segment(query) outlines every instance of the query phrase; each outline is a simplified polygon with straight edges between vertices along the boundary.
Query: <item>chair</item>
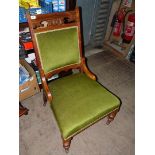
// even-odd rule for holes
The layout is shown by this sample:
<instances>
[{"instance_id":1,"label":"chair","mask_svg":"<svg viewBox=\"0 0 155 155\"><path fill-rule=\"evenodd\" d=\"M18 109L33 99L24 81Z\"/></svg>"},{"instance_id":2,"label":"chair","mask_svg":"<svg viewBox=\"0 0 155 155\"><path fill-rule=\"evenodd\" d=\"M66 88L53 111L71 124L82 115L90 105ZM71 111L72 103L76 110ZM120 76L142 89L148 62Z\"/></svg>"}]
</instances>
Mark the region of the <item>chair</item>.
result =
<instances>
[{"instance_id":1,"label":"chair","mask_svg":"<svg viewBox=\"0 0 155 155\"><path fill-rule=\"evenodd\" d=\"M93 124L105 117L107 117L107 125L112 121L119 110L120 106L120 100L100 84L96 80L96 76L89 71L86 65L85 59L82 53L82 46L80 26L80 19L79 8L76 8L74 11L62 12L61 13L43 14L31 16L27 13L27 17L35 51L37 62L38 67L41 75L44 98L44 102L48 101L56 119L58 126L60 130L64 149L68 152L72 138L79 133ZM75 70L76 69L80 71L48 82L47 80L55 75L60 73L63 71Z\"/></svg>"}]
</instances>

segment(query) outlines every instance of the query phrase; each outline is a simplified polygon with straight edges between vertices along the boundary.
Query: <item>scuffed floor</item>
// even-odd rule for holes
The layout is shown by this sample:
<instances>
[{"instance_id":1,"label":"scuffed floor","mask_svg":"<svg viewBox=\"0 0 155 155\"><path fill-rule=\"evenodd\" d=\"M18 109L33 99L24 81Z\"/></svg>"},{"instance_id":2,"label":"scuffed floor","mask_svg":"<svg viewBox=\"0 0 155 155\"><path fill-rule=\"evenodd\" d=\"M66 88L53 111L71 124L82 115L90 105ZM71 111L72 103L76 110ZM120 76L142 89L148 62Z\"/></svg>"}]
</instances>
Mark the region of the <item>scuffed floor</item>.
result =
<instances>
[{"instance_id":1,"label":"scuffed floor","mask_svg":"<svg viewBox=\"0 0 155 155\"><path fill-rule=\"evenodd\" d=\"M70 150L68 155L134 155L134 124L135 90L134 85L135 79L135 75L134 64L122 59L115 56L108 51L104 50L103 52L96 52L96 54L87 54L88 64L90 70L96 74L100 83L106 87L120 98L122 102L121 108L114 121L108 126L105 124L106 118L100 121L86 130L76 136L72 141ZM43 105L42 92L22 102L23 105L29 109L29 115L20 117L20 131L19 135L20 145L20 155L66 155L66 154L62 146L62 143L60 133L49 105L45 107Z\"/></svg>"}]
</instances>

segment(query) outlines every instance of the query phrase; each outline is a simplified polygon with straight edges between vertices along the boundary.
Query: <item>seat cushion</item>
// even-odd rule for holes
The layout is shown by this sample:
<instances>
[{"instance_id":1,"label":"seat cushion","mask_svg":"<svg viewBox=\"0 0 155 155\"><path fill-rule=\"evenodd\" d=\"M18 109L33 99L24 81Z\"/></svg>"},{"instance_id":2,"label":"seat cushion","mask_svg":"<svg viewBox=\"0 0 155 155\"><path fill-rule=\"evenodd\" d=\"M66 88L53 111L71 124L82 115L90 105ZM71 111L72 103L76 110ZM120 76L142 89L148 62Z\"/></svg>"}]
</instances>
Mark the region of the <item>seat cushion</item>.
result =
<instances>
[{"instance_id":1,"label":"seat cushion","mask_svg":"<svg viewBox=\"0 0 155 155\"><path fill-rule=\"evenodd\" d=\"M81 130L87 127L99 119L103 117L112 111L118 108L119 108L120 102L118 98L111 93L96 81L92 80L82 73L77 73L79 74L75 74L59 79L58 79L50 83L49 84L49 88L51 91L53 96L53 100L51 104L51 108L52 108L56 118L59 127L63 138L67 139L77 133Z\"/></svg>"}]
</instances>

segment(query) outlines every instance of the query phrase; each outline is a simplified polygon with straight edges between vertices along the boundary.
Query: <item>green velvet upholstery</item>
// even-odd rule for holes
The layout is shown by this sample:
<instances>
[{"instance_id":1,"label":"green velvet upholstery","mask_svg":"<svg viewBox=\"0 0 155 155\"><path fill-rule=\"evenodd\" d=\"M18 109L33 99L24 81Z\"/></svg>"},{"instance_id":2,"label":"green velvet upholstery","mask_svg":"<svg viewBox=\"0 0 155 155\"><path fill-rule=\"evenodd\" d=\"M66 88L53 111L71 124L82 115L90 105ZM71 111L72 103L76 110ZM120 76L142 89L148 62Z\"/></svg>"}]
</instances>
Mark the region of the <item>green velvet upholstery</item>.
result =
<instances>
[{"instance_id":1,"label":"green velvet upholstery","mask_svg":"<svg viewBox=\"0 0 155 155\"><path fill-rule=\"evenodd\" d=\"M78 27L74 26L74 27L65 28L52 30L44 32L41 32L35 33L36 43L37 41L38 49L40 54L41 60L45 73L46 73L55 69L74 64L80 63L80 55L78 41Z\"/></svg>"},{"instance_id":2,"label":"green velvet upholstery","mask_svg":"<svg viewBox=\"0 0 155 155\"><path fill-rule=\"evenodd\" d=\"M85 74L81 73L76 73L78 74L75 74L58 79L49 83L49 88L52 93L53 97L53 100L51 104L51 108L52 108L56 118L59 127L63 138L67 139L77 133L82 129L86 128L87 127L98 120L119 107L120 103L119 99L97 82L87 77Z\"/></svg>"}]
</instances>

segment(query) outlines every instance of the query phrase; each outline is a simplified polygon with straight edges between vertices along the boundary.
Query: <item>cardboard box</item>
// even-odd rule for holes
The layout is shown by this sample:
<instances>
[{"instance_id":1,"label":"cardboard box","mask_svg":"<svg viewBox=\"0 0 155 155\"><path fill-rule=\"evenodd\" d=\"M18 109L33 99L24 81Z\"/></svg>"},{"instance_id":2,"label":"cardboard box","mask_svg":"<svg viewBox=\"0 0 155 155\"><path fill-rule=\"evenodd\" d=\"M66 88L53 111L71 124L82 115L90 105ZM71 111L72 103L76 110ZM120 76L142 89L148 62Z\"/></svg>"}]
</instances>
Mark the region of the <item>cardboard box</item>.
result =
<instances>
[{"instance_id":1,"label":"cardboard box","mask_svg":"<svg viewBox=\"0 0 155 155\"><path fill-rule=\"evenodd\" d=\"M23 59L21 59L20 62L21 65L25 67L25 68L29 73L31 78L29 79L30 80L21 85L19 85L19 101L21 101L34 95L39 92L40 92L40 91L37 81L36 75L34 71L30 65Z\"/></svg>"}]
</instances>

